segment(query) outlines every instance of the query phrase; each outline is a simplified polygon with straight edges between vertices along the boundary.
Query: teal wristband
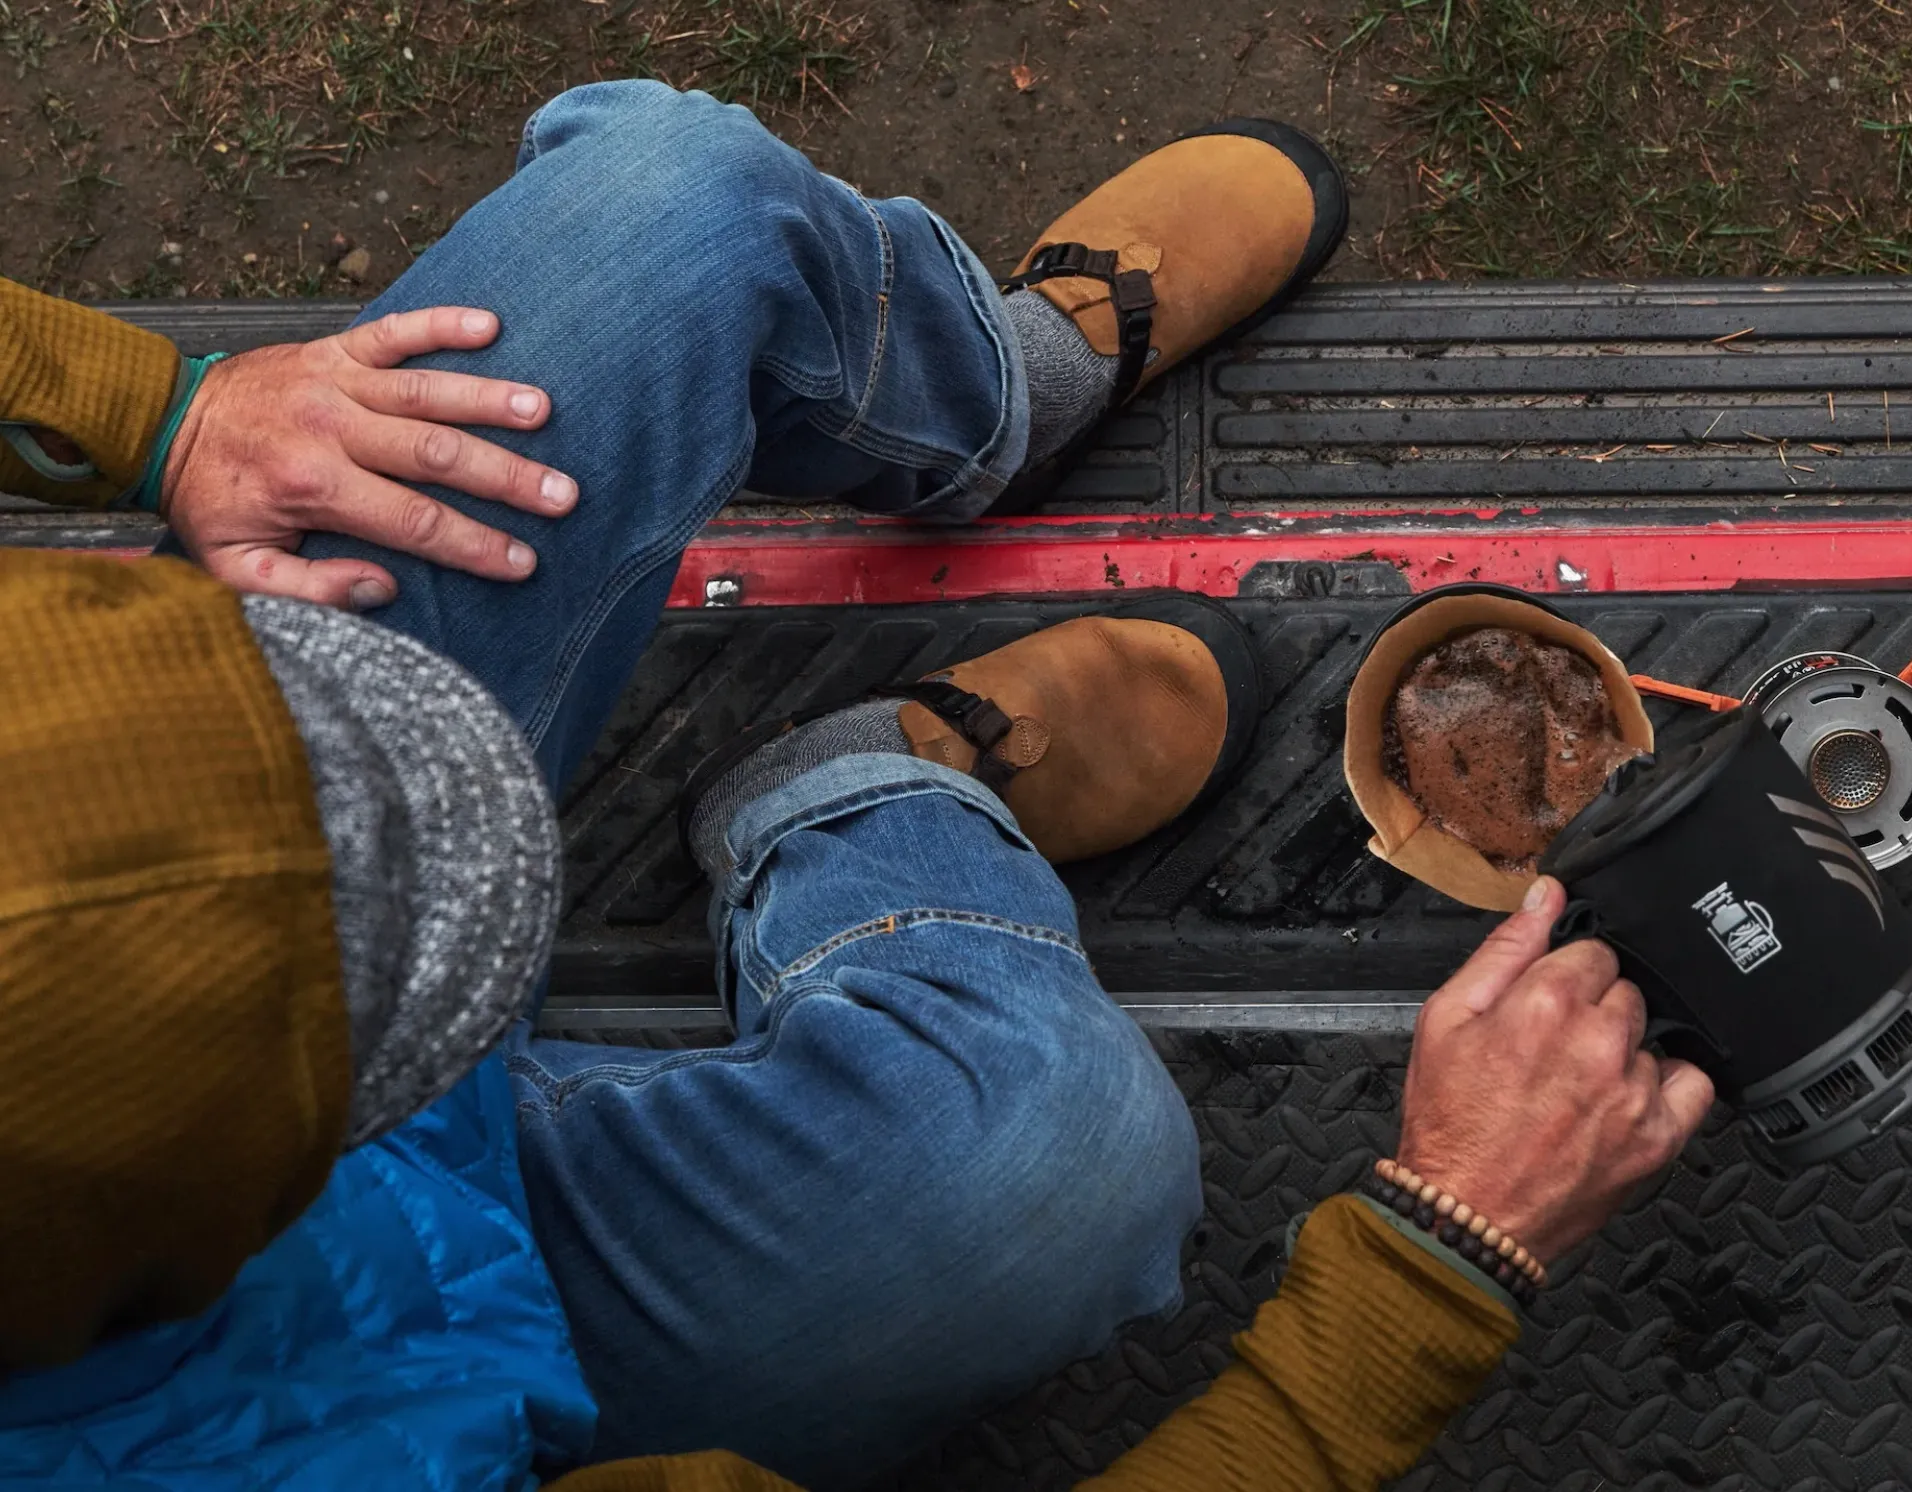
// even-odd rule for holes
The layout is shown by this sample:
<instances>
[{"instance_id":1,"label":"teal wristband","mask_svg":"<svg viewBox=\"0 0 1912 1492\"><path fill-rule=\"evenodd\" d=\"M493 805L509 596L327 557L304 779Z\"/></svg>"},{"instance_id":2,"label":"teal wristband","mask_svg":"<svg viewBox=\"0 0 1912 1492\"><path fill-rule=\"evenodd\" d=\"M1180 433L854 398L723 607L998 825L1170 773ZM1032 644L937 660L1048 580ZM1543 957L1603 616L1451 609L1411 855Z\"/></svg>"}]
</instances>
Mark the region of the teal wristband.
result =
<instances>
[{"instance_id":1,"label":"teal wristband","mask_svg":"<svg viewBox=\"0 0 1912 1492\"><path fill-rule=\"evenodd\" d=\"M1518 1320L1522 1309L1512 1294L1495 1279L1434 1236L1405 1220L1375 1198L1363 1193L1356 1193L1357 1199L1364 1204L1385 1224L1402 1237L1433 1257L1452 1268L1464 1278L1509 1310Z\"/></svg>"},{"instance_id":2,"label":"teal wristband","mask_svg":"<svg viewBox=\"0 0 1912 1492\"><path fill-rule=\"evenodd\" d=\"M224 352L200 357L183 356L179 390L164 420L152 447L139 483L121 497L120 504L153 513L159 513L161 487L166 461L190 405L211 365L227 356Z\"/></svg>"}]
</instances>

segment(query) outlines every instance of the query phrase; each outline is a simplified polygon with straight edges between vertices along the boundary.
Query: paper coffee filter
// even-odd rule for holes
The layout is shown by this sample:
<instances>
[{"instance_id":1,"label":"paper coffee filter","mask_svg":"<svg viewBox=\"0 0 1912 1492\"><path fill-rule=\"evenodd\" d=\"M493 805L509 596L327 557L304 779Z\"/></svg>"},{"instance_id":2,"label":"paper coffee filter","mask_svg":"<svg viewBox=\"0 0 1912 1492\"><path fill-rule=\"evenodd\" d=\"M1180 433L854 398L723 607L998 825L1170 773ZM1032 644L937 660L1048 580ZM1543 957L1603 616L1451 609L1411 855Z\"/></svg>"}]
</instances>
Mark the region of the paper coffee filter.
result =
<instances>
[{"instance_id":1,"label":"paper coffee filter","mask_svg":"<svg viewBox=\"0 0 1912 1492\"><path fill-rule=\"evenodd\" d=\"M1515 911L1535 876L1501 871L1476 849L1430 821L1418 804L1387 774L1383 757L1384 727L1390 702L1402 677L1421 655L1456 635L1485 627L1509 628L1576 651L1598 667L1623 740L1647 752L1653 748L1653 729L1623 663L1589 632L1539 606L1505 596L1474 593L1434 599L1411 610L1381 633L1357 672L1347 696L1344 775L1355 801L1375 831L1368 844L1372 853L1433 888L1476 908Z\"/></svg>"}]
</instances>

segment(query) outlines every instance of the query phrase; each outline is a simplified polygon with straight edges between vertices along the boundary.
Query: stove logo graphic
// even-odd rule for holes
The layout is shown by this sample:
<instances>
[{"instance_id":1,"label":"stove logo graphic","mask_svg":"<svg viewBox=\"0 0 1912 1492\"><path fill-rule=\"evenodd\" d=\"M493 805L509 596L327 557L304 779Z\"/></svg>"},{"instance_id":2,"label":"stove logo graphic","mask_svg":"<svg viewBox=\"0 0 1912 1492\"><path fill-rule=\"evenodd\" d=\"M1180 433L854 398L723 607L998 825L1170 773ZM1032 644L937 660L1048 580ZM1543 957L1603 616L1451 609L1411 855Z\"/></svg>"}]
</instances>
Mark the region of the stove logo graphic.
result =
<instances>
[{"instance_id":1,"label":"stove logo graphic","mask_svg":"<svg viewBox=\"0 0 1912 1492\"><path fill-rule=\"evenodd\" d=\"M1781 942L1775 934L1771 915L1759 904L1741 900L1735 896L1728 883L1722 882L1692 905L1706 920L1709 933L1742 973L1749 973L1781 950Z\"/></svg>"},{"instance_id":2,"label":"stove logo graphic","mask_svg":"<svg viewBox=\"0 0 1912 1492\"><path fill-rule=\"evenodd\" d=\"M1852 888L1859 893L1874 914L1880 929L1884 929L1883 907L1872 868L1850 840L1839 821L1811 806L1770 792L1769 800L1784 813L1805 822L1809 827L1793 826L1797 839L1821 855L1818 864L1828 877Z\"/></svg>"}]
</instances>

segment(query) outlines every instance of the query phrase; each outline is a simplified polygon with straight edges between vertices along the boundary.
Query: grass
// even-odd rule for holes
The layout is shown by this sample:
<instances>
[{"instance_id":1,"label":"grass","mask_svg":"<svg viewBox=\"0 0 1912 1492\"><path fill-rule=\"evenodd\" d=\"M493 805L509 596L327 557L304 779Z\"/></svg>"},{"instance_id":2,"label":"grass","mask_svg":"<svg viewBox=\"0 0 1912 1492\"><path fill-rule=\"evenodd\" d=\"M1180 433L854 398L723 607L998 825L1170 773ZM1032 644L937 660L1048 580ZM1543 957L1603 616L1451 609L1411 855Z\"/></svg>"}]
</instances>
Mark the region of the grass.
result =
<instances>
[{"instance_id":1,"label":"grass","mask_svg":"<svg viewBox=\"0 0 1912 1492\"><path fill-rule=\"evenodd\" d=\"M733 14L711 45L710 89L716 96L757 109L800 108L811 88L821 88L832 100L854 72L857 64L849 41L827 16L776 0L758 0L747 14Z\"/></svg>"},{"instance_id":2,"label":"grass","mask_svg":"<svg viewBox=\"0 0 1912 1492\"><path fill-rule=\"evenodd\" d=\"M27 74L38 69L54 39L41 19L45 6L33 9L17 8L5 0L0 0L0 68L9 63L15 80L24 80Z\"/></svg>"},{"instance_id":3,"label":"grass","mask_svg":"<svg viewBox=\"0 0 1912 1492\"><path fill-rule=\"evenodd\" d=\"M1340 48L1379 69L1412 181L1413 208L1381 251L1390 272L1441 275L1709 275L1912 271L1912 10L1884 0L1835 0L1804 13L1779 0L1763 8L1715 0L1368 0Z\"/></svg>"},{"instance_id":4,"label":"grass","mask_svg":"<svg viewBox=\"0 0 1912 1492\"><path fill-rule=\"evenodd\" d=\"M566 85L616 77L655 77L752 106L793 140L824 113L848 115L893 35L894 9L869 0L0 0L0 91L23 149L8 192L31 207L0 224L0 256L34 282L79 293L206 294L338 293L376 286L439 236L470 199L469 174L440 186L445 161L477 147L497 173L527 108ZM1912 0L1350 0L1356 12L1330 55L1382 92L1382 125L1360 110L1356 134L1335 139L1350 174L1373 190L1402 172L1408 199L1373 244L1376 273L1394 276L1693 275L1912 271ZM918 89L953 81L963 33L938 28L912 75ZM344 229L376 256L372 281L346 281L329 242ZM1300 44L1291 14L1268 11L1244 45ZM185 254L150 263L153 245L178 239ZM1193 15L1169 9L1162 21L1185 29Z\"/></svg>"},{"instance_id":5,"label":"grass","mask_svg":"<svg viewBox=\"0 0 1912 1492\"><path fill-rule=\"evenodd\" d=\"M97 57L117 51L145 62L154 48L172 81L160 100L173 122L172 149L198 166L212 187L233 200L242 219L261 182L325 164L348 166L404 134L418 139L443 131L462 142L477 138L564 83L565 43L527 24L524 0L174 0L74 0L75 14ZM772 113L802 117L816 107L842 106L839 93L865 61L865 24L859 16L841 20L811 0L676 0L661 7L612 2L591 22L583 40L595 77L655 76ZM38 35L0 0L0 53L31 66Z\"/></svg>"},{"instance_id":6,"label":"grass","mask_svg":"<svg viewBox=\"0 0 1912 1492\"><path fill-rule=\"evenodd\" d=\"M481 153L489 170L502 168L527 110L571 84L649 76L746 104L798 136L823 110L849 112L843 94L879 55L864 14L828 10L829 0L62 0L0 0L0 134L11 121L21 152L0 165L0 184L30 211L0 225L0 258L9 272L47 289L79 295L292 295L364 293L439 239L467 204L465 171L454 186L440 181L453 157ZM343 267L347 235L372 255L372 283Z\"/></svg>"},{"instance_id":7,"label":"grass","mask_svg":"<svg viewBox=\"0 0 1912 1492\"><path fill-rule=\"evenodd\" d=\"M537 94L555 64L557 47L518 21L512 5L478 0L400 0L388 6L353 0L211 0L185 19L176 78L164 101L177 127L173 147L200 165L218 189L243 191L256 172L281 177L297 163L348 163L388 142L400 126L459 135L496 105L519 106ZM139 14L116 0L89 0L100 20L100 41L121 46L135 40Z\"/></svg>"},{"instance_id":8,"label":"grass","mask_svg":"<svg viewBox=\"0 0 1912 1492\"><path fill-rule=\"evenodd\" d=\"M623 43L610 42L612 65L626 76L658 77L680 88L701 88L726 101L744 104L759 112L803 119L813 108L831 106L848 112L840 95L869 58L869 26L861 14L839 17L811 0L695 0L622 15L613 24L622 26Z\"/></svg>"}]
</instances>

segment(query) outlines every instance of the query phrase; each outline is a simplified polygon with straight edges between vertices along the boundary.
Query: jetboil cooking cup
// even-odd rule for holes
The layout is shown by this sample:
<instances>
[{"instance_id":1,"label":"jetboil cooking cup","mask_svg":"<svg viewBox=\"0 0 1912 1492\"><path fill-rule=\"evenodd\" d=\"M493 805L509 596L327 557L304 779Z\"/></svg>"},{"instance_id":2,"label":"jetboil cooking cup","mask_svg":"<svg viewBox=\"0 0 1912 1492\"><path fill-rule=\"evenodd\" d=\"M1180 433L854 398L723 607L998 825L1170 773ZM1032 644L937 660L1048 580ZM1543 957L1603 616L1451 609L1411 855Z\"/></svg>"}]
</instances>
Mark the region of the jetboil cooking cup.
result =
<instances>
[{"instance_id":1,"label":"jetboil cooking cup","mask_svg":"<svg viewBox=\"0 0 1912 1492\"><path fill-rule=\"evenodd\" d=\"M1608 942L1647 1000L1650 1041L1700 1064L1788 1161L1802 1166L1843 1152L1912 1108L1912 920L1753 709L1688 716L1648 755L1620 767L1599 797L1565 826L1541 858L1540 870L1564 881L1571 900L1555 932L1555 944L1593 935ZM1503 871L1434 824L1386 773L1381 744L1386 713L1400 678L1433 645L1480 626L1510 626L1579 651L1601 671L1624 740L1651 752L1657 745L1624 666L1594 638L1535 599L1503 586L1467 585L1432 590L1404 606L1372 639L1349 693L1345 769L1350 788L1376 833L1369 848L1406 872L1472 905L1511 910L1529 879Z\"/></svg>"},{"instance_id":2,"label":"jetboil cooking cup","mask_svg":"<svg viewBox=\"0 0 1912 1492\"><path fill-rule=\"evenodd\" d=\"M1912 1108L1912 921L1755 711L1692 717L1656 754L1618 768L1601 795L1555 836L1539 867L1567 885L1570 904L1555 932L1556 942L1595 935L1616 949L1624 973L1641 987L1651 1017L1650 1040L1701 1065L1788 1161L1804 1166L1850 1148Z\"/></svg>"}]
</instances>

